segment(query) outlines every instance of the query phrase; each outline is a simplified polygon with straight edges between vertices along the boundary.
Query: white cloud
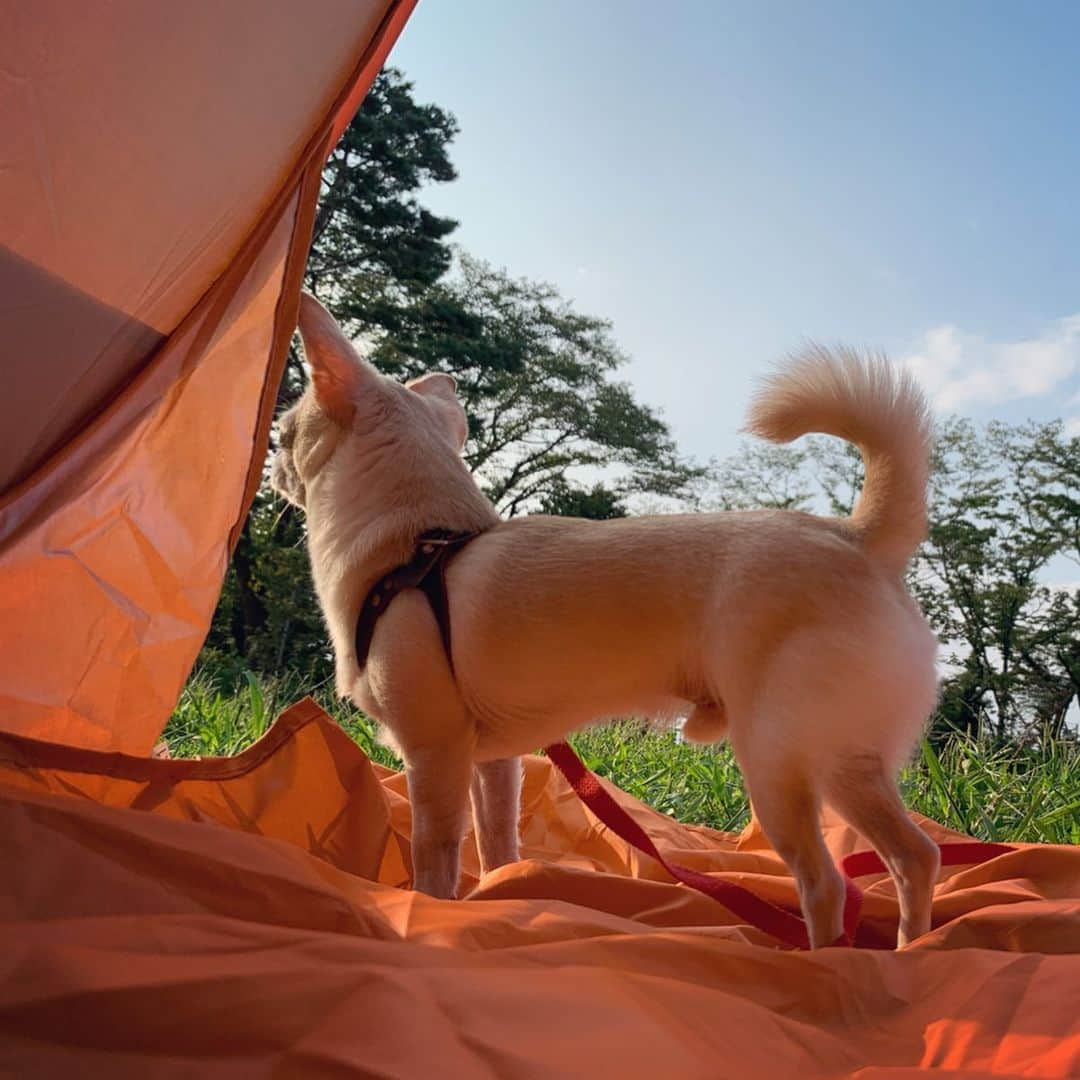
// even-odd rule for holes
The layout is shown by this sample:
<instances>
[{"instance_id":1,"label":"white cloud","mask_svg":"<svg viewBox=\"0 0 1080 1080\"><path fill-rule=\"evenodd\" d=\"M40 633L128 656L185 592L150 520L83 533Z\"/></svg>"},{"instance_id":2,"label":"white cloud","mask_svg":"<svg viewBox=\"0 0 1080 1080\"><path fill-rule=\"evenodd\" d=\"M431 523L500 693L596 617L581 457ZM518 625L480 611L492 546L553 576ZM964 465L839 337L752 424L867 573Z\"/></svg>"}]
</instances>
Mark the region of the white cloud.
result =
<instances>
[{"instance_id":1,"label":"white cloud","mask_svg":"<svg viewBox=\"0 0 1080 1080\"><path fill-rule=\"evenodd\" d=\"M994 343L978 335L966 333L951 325L937 327L927 332L917 349L900 360L918 378L938 409L949 410L975 405L990 405L1067 389L1064 385L1075 374L1080 373L1080 313L1053 322L1039 337L1016 342ZM1080 426L1080 417L1073 417L1068 424ZM1079 393L1069 405L1080 401Z\"/></svg>"}]
</instances>

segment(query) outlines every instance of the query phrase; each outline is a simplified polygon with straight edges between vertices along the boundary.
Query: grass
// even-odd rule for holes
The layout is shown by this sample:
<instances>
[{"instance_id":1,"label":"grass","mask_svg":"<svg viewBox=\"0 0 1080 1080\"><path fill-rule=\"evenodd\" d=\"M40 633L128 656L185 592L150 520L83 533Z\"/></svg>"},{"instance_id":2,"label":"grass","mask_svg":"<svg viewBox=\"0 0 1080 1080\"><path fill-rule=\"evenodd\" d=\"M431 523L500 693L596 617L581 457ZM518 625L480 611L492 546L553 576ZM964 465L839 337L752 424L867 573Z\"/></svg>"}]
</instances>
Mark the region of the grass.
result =
<instances>
[{"instance_id":1,"label":"grass","mask_svg":"<svg viewBox=\"0 0 1080 1080\"><path fill-rule=\"evenodd\" d=\"M289 705L306 696L311 696L336 720L374 761L400 769L401 763L394 754L376 741L376 726L371 720L340 699L325 684L313 687L292 676L262 682L249 672L237 686L227 689L205 673L197 672L188 682L163 734L173 757L230 756L240 752L263 735L276 716Z\"/></svg>"},{"instance_id":2,"label":"grass","mask_svg":"<svg viewBox=\"0 0 1080 1080\"><path fill-rule=\"evenodd\" d=\"M936 751L927 741L901 780L906 805L953 828L983 840L1080 843L1080 748L1075 744L1059 744L1045 748L996 748L971 740L957 739ZM571 741L590 769L653 807L680 820L726 830L739 830L749 819L749 805L738 767L728 747L702 748L680 743L672 732L643 730L637 723L621 722L579 733ZM284 707L310 692L372 758L386 765L401 765L390 752L376 742L373 722L336 698L328 687L305 688L296 678L261 681L248 673L240 685L226 690L205 674L197 674L187 685L164 734L174 757L234 755L256 740Z\"/></svg>"}]
</instances>

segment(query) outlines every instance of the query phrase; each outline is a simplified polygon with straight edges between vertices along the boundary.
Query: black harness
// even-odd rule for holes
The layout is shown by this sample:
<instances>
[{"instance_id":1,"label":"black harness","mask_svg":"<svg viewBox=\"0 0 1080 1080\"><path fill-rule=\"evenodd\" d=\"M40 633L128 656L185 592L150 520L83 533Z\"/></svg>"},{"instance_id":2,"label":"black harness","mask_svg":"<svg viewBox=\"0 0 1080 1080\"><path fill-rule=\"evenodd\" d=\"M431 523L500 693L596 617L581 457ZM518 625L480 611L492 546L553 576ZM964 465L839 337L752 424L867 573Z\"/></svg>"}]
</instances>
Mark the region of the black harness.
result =
<instances>
[{"instance_id":1,"label":"black harness","mask_svg":"<svg viewBox=\"0 0 1080 1080\"><path fill-rule=\"evenodd\" d=\"M383 577L369 591L358 615L355 636L356 661L362 670L365 666L377 621L397 594L408 588L420 588L426 595L438 625L447 659L452 669L450 616L444 571L452 557L480 533L457 533L435 528L419 535L412 559Z\"/></svg>"}]
</instances>

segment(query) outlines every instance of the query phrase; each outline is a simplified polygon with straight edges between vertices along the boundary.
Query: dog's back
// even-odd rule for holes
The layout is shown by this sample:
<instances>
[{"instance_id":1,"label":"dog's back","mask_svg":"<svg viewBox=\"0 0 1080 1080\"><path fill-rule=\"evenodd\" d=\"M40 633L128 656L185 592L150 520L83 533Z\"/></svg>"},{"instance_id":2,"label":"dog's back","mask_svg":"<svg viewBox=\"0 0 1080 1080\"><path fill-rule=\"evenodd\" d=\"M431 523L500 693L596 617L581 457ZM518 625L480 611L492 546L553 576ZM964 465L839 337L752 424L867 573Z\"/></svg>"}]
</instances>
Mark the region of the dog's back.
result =
<instances>
[{"instance_id":1,"label":"dog's back","mask_svg":"<svg viewBox=\"0 0 1080 1080\"><path fill-rule=\"evenodd\" d=\"M772 440L788 440L810 431L836 434L858 444L866 463L866 482L850 519L837 519L784 511L637 517L601 523L535 516L504 523L474 543L451 569L456 658L463 689L476 711L493 717L512 708L525 726L581 722L622 712L670 711L672 701L721 701L747 713L786 636L807 630L825 636L840 627L865 654L889 653L890 626L925 643L930 631L903 589L902 573L925 530L930 425L927 408L915 383L885 362L815 348L769 379L752 404L749 428ZM916 647L920 699L933 684L932 656ZM690 731L705 742L726 730L729 711L706 714L713 728Z\"/></svg>"}]
</instances>

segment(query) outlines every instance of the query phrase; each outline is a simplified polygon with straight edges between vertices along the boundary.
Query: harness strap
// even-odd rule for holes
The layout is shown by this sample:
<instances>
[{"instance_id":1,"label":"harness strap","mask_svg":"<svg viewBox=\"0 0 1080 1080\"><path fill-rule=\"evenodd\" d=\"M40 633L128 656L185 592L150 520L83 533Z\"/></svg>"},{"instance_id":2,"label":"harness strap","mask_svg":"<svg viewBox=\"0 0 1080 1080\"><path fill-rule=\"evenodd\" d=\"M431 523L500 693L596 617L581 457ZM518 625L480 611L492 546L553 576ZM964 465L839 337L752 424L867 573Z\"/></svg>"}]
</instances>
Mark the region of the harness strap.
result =
<instances>
[{"instance_id":1,"label":"harness strap","mask_svg":"<svg viewBox=\"0 0 1080 1080\"><path fill-rule=\"evenodd\" d=\"M458 533L438 529L425 532L418 538L413 557L408 563L395 569L376 582L367 595L358 615L354 641L358 666L363 669L367 660L377 621L400 592L409 588L420 588L425 594L435 616L448 662L452 668L450 613L445 578L445 569L452 556L480 533Z\"/></svg>"}]
</instances>

